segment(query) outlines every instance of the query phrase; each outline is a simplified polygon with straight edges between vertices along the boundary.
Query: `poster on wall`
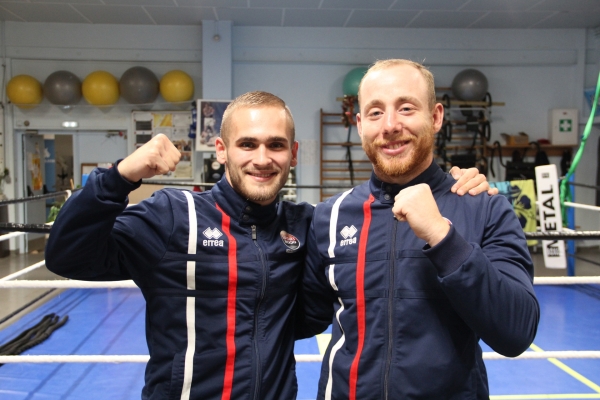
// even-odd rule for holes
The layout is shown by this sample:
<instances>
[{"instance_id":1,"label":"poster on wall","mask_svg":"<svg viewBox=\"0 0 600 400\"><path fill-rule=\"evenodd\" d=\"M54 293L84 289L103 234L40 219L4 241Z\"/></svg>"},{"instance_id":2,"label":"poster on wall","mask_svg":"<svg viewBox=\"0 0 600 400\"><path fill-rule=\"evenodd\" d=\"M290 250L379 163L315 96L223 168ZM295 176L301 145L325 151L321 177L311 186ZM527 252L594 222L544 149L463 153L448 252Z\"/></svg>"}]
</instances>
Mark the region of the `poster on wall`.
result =
<instances>
[{"instance_id":1,"label":"poster on wall","mask_svg":"<svg viewBox=\"0 0 600 400\"><path fill-rule=\"evenodd\" d=\"M27 160L28 168L31 174L31 184L34 191L38 191L43 189L43 180L41 164L41 154L39 146L36 141L34 152L27 152Z\"/></svg>"},{"instance_id":2,"label":"poster on wall","mask_svg":"<svg viewBox=\"0 0 600 400\"><path fill-rule=\"evenodd\" d=\"M231 101L215 100L209 100L197 99L197 110L198 120L196 134L196 151L201 151L205 152L210 151L215 151L215 140L220 134L222 118L225 110Z\"/></svg>"},{"instance_id":3,"label":"poster on wall","mask_svg":"<svg viewBox=\"0 0 600 400\"><path fill-rule=\"evenodd\" d=\"M193 161L193 140L189 136L190 125L192 124L192 113L189 111L164 111L158 112L154 111L152 112L133 112L132 116L135 139L134 149L139 148L153 137L159 134L163 134L167 136L181 153L181 159L175 170L164 175L154 177L153 179L193 179L194 168Z\"/></svg>"}]
</instances>

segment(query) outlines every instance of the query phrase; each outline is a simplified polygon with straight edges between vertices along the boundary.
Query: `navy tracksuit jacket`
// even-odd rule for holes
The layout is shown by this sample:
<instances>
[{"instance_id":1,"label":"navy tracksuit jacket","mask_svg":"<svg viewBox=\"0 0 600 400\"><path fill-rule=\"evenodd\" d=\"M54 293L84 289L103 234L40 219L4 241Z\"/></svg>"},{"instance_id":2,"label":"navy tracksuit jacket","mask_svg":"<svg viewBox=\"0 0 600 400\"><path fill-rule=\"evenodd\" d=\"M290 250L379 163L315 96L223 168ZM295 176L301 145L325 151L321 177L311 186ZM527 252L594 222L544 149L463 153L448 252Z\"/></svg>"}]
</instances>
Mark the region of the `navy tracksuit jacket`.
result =
<instances>
[{"instance_id":1,"label":"navy tracksuit jacket","mask_svg":"<svg viewBox=\"0 0 600 400\"><path fill-rule=\"evenodd\" d=\"M458 196L449 191L454 181L434 163L426 171L409 184L428 183L442 215L450 220L452 225L447 237L433 248L415 236L407 223L395 220L391 211L395 196L403 187L382 182L373 174L370 181L316 206L308 244L307 261L303 285L306 295L307 327L333 321L331 341L325 355L320 378L318 399L398 400L417 399L489 399L486 371L478 342L480 338L498 352L507 356L515 356L526 350L535 336L539 319L539 306L532 286L533 268L523 231L512 208L504 196Z\"/></svg>"},{"instance_id":2,"label":"navy tracksuit jacket","mask_svg":"<svg viewBox=\"0 0 600 400\"><path fill-rule=\"evenodd\" d=\"M313 211L312 205L281 202L262 207L241 198L223 178L211 191L199 193L165 188L137 205L126 208L128 193L138 186L125 181L115 168L93 171L84 189L76 193L65 203L51 231L46 251L46 264L51 271L69 278L83 280L112 280L133 279L146 299L146 336L150 357L146 370L142 399L230 399L279 400L296 398L297 386L293 351L295 326L294 307L304 261L306 238Z\"/></svg>"}]
</instances>

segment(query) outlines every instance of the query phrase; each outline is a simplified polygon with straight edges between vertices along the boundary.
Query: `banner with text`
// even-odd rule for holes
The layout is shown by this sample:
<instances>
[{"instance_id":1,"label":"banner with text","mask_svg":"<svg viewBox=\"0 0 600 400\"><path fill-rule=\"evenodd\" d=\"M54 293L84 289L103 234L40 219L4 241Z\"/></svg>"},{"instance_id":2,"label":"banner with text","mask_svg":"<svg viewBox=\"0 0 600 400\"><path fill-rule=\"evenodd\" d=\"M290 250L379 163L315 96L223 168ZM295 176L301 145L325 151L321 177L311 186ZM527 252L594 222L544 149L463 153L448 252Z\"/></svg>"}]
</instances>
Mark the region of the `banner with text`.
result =
<instances>
[{"instance_id":1,"label":"banner with text","mask_svg":"<svg viewBox=\"0 0 600 400\"><path fill-rule=\"evenodd\" d=\"M540 166L535 167L537 191L537 202L541 232L562 231L562 218L560 206L559 191L559 183L557 173L556 165L552 164L548 165ZM543 240L542 243L544 260L546 268L561 269L566 269L567 263L565 249L565 244L563 240Z\"/></svg>"}]
</instances>

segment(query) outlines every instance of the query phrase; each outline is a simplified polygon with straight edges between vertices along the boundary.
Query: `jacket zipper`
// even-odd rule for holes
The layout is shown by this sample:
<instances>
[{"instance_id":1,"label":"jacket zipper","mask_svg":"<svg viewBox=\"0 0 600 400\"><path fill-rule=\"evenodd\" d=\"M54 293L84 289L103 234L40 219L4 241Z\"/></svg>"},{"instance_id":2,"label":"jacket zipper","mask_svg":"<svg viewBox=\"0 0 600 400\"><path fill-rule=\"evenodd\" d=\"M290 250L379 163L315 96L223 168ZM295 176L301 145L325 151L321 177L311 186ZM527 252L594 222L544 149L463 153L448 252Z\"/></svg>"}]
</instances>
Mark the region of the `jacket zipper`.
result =
<instances>
[{"instance_id":1,"label":"jacket zipper","mask_svg":"<svg viewBox=\"0 0 600 400\"><path fill-rule=\"evenodd\" d=\"M390 255L389 284L388 303L388 341L386 362L384 380L384 399L387 400L389 396L389 376L393 346L393 332L394 298L395 276L394 272L395 268L395 243L398 221L394 218L393 225Z\"/></svg>"},{"instance_id":2,"label":"jacket zipper","mask_svg":"<svg viewBox=\"0 0 600 400\"><path fill-rule=\"evenodd\" d=\"M256 225L251 225L252 233L252 239L259 252L262 270L262 284L259 298L255 307L254 320L254 337L253 344L256 360L256 370L255 389L253 399L259 400L260 390L260 384L262 377L260 365L261 365L258 344L258 317L261 303L264 297L266 284L266 270L264 256L263 252L257 241L257 230Z\"/></svg>"}]
</instances>

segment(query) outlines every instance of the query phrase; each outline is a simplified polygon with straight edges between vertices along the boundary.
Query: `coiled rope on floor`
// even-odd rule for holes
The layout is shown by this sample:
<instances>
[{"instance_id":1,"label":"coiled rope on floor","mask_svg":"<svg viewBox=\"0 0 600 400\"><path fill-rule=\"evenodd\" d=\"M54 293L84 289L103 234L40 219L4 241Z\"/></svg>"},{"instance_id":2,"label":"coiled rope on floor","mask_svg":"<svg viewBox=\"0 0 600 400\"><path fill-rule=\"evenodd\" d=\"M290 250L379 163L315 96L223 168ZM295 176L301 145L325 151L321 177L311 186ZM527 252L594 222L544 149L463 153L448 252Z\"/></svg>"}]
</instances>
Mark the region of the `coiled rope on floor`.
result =
<instances>
[{"instance_id":1,"label":"coiled rope on floor","mask_svg":"<svg viewBox=\"0 0 600 400\"><path fill-rule=\"evenodd\" d=\"M35 325L25 330L8 342L0 346L0 357L14 357L19 355L23 352L41 343L50 337L53 332L63 326L68 321L68 316L64 316L61 318L52 312L51 314L46 315ZM4 363L0 360L0 366Z\"/></svg>"}]
</instances>

